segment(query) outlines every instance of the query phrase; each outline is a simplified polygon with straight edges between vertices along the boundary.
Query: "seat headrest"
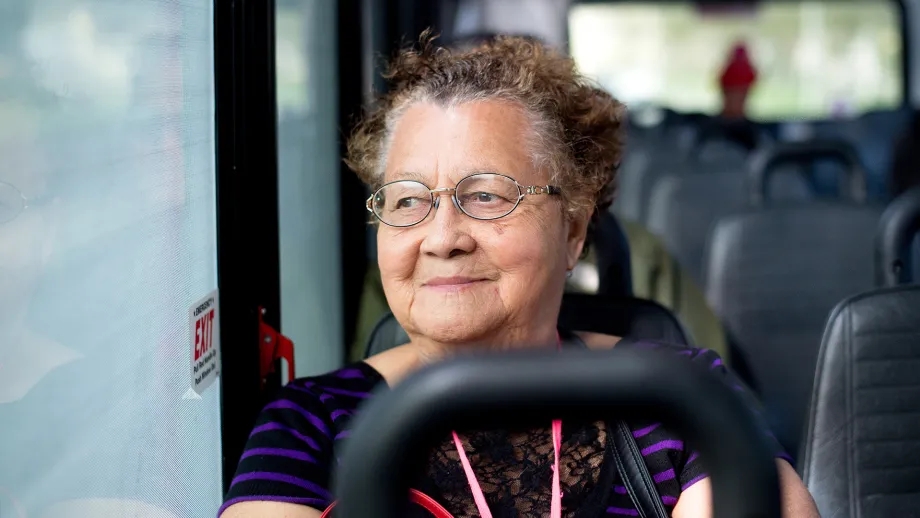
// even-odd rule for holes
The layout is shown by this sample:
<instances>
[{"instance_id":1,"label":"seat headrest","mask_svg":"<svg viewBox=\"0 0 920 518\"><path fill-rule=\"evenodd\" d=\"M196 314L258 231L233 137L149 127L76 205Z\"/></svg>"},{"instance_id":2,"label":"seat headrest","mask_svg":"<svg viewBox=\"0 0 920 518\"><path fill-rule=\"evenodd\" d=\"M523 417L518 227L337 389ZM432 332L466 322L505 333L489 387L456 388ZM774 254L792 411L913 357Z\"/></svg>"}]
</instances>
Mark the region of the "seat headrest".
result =
<instances>
[{"instance_id":1,"label":"seat headrest","mask_svg":"<svg viewBox=\"0 0 920 518\"><path fill-rule=\"evenodd\" d=\"M568 293L563 296L562 305L558 322L560 328L567 330L599 333L615 336L640 338L678 344L690 345L688 335L677 318L667 309L656 302L628 297L618 297L587 294ZM366 348L365 357L369 357L397 346L409 342L408 336L391 313L386 313L372 331Z\"/></svg>"},{"instance_id":2,"label":"seat headrest","mask_svg":"<svg viewBox=\"0 0 920 518\"><path fill-rule=\"evenodd\" d=\"M626 235L613 213L609 211L601 211L598 215L594 231L594 240L595 252L599 279L598 294L621 297L631 297L633 293L630 248Z\"/></svg>"},{"instance_id":3,"label":"seat headrest","mask_svg":"<svg viewBox=\"0 0 920 518\"><path fill-rule=\"evenodd\" d=\"M843 165L847 180L844 184L846 199L859 204L865 203L867 199L867 173L858 152L853 145L843 139L816 139L810 141L778 143L754 155L750 162L750 203L756 207L763 206L768 199L768 181L772 173L779 170L778 166L788 164L813 164L820 160L832 160Z\"/></svg>"},{"instance_id":4,"label":"seat headrest","mask_svg":"<svg viewBox=\"0 0 920 518\"><path fill-rule=\"evenodd\" d=\"M875 245L876 259L876 282L878 286L892 286L917 282L920 278L920 272L914 271L914 266L917 262L917 258L912 256L915 252L911 246L920 230L920 185L905 192L897 198L885 209L880 221Z\"/></svg>"}]
</instances>

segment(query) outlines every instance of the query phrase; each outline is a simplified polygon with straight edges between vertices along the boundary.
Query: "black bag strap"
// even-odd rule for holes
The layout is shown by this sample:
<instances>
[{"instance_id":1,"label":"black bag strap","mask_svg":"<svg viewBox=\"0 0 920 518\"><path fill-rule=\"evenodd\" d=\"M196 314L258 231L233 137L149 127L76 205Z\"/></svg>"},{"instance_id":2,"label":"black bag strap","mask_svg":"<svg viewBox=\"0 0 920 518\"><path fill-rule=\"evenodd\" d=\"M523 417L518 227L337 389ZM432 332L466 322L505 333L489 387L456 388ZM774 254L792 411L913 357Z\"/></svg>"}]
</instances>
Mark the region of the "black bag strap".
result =
<instances>
[{"instance_id":1,"label":"black bag strap","mask_svg":"<svg viewBox=\"0 0 920 518\"><path fill-rule=\"evenodd\" d=\"M621 479L629 495L641 518L669 518L664 507L656 486L648 470L640 450L633 436L631 428L624 421L616 421L616 429L612 431L614 460Z\"/></svg>"},{"instance_id":2,"label":"black bag strap","mask_svg":"<svg viewBox=\"0 0 920 518\"><path fill-rule=\"evenodd\" d=\"M616 421L612 435L614 460L621 479L629 495L641 518L669 518L657 489L629 425L623 421ZM635 345L636 340L630 337L623 337L617 344L618 349Z\"/></svg>"},{"instance_id":3,"label":"black bag strap","mask_svg":"<svg viewBox=\"0 0 920 518\"><path fill-rule=\"evenodd\" d=\"M622 421L616 421L611 432L614 459L617 470L626 490L638 512L640 518L669 518L657 489L629 425ZM585 344L576 334L564 330L560 330L563 348L587 348ZM617 347L628 347L634 344L635 340L624 336L618 343Z\"/></svg>"}]
</instances>

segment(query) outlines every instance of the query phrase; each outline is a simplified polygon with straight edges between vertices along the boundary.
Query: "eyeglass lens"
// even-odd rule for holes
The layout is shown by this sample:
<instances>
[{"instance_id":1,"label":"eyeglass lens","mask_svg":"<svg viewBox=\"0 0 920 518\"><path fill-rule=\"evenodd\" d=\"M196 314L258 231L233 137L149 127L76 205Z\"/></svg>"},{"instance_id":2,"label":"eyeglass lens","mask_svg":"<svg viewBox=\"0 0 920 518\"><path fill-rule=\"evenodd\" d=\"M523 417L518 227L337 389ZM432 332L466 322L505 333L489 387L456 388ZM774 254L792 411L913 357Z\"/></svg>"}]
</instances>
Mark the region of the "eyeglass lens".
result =
<instances>
[{"instance_id":1,"label":"eyeglass lens","mask_svg":"<svg viewBox=\"0 0 920 518\"><path fill-rule=\"evenodd\" d=\"M522 194L519 185L512 179L503 175L487 173L472 175L457 183L455 196L457 204L464 213L473 218L485 220L496 219L507 215L516 207ZM396 226L410 226L418 223L425 219L431 210L433 203L437 203L428 186L416 181L406 180L391 183L384 186L375 193L372 204L374 212L385 224Z\"/></svg>"}]
</instances>

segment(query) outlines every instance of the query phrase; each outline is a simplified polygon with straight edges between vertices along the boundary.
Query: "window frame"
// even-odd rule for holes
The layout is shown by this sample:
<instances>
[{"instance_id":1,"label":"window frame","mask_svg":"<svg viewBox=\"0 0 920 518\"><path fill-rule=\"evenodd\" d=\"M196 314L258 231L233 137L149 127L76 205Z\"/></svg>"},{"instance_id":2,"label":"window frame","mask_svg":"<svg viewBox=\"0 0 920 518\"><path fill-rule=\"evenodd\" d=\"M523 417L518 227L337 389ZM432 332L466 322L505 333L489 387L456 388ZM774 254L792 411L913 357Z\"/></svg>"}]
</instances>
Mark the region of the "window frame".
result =
<instances>
[{"instance_id":1,"label":"window frame","mask_svg":"<svg viewBox=\"0 0 920 518\"><path fill-rule=\"evenodd\" d=\"M280 277L278 215L278 180L274 0L214 0L214 43L217 212L218 285L220 292L221 375L220 382L223 491L227 491L259 411L280 386L280 378L269 379L264 388L260 370L259 308L265 308L264 321L276 329L280 328Z\"/></svg>"}]
</instances>

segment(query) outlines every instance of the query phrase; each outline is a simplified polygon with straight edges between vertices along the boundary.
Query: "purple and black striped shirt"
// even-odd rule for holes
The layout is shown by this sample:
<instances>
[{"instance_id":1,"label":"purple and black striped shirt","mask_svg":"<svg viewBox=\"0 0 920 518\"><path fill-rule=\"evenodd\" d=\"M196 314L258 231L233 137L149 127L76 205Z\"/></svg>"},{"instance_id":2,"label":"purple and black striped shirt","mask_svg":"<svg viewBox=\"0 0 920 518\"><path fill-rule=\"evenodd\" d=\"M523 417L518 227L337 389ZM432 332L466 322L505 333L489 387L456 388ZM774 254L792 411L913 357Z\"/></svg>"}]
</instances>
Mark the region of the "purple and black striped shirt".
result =
<instances>
[{"instance_id":1,"label":"purple and black striped shirt","mask_svg":"<svg viewBox=\"0 0 920 518\"><path fill-rule=\"evenodd\" d=\"M358 406L368 398L373 390L385 385L382 376L368 364L360 362L322 376L295 380L283 388L277 399L264 407L250 436L221 512L234 503L246 501L273 501L294 503L324 510L334 499L330 491L332 469L336 464L340 443L349 436L349 423ZM632 426L633 433L667 511L672 512L681 492L708 475L696 452L686 448L681 439L657 423L637 423ZM704 363L716 375L741 394L757 415L761 413L759 403L713 351L642 342L641 345L670 350L694 363ZM607 491L605 510L608 516L639 516L618 476ZM764 424L763 426L774 447L775 456L792 462Z\"/></svg>"}]
</instances>

